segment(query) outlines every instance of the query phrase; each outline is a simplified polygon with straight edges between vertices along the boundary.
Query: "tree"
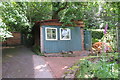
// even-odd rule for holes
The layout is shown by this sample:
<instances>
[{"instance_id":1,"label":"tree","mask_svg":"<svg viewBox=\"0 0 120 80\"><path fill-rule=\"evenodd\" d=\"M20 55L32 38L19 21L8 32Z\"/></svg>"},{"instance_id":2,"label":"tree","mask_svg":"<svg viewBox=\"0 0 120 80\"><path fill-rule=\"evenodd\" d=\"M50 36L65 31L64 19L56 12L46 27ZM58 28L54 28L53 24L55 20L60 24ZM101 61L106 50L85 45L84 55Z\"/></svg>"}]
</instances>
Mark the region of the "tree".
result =
<instances>
[{"instance_id":1,"label":"tree","mask_svg":"<svg viewBox=\"0 0 120 80\"><path fill-rule=\"evenodd\" d=\"M3 22L6 23L6 24L8 27L10 31L21 31L19 32L29 30L33 25L34 21L49 19L51 18L51 15L49 15L50 13L50 9L49 7L51 6L50 3L42 3L32 2L34 3L26 2L3 2L1 7L2 11L1 9L2 12L1 13Z\"/></svg>"},{"instance_id":2,"label":"tree","mask_svg":"<svg viewBox=\"0 0 120 80\"><path fill-rule=\"evenodd\" d=\"M23 29L27 29L28 27L29 26L30 26L29 22L25 14L27 12L24 11L26 7L22 8L19 4L20 3L12 2L4 2L6 3L2 3L1 10L2 8L1 16L3 21L6 25L8 30L11 31L17 31L21 32ZM21 5L23 6L26 4Z\"/></svg>"},{"instance_id":3,"label":"tree","mask_svg":"<svg viewBox=\"0 0 120 80\"><path fill-rule=\"evenodd\" d=\"M29 2L1 2L0 5L1 12L0 13L1 16L0 17L2 20L2 21L5 25L0 26L0 27L5 28L4 30L12 32L13 31L21 32L25 37L27 39L28 36L31 35L31 31L35 21L45 20L47 19L51 19L51 3L43 2L44 3L40 2L31 2L33 3Z\"/></svg>"},{"instance_id":4,"label":"tree","mask_svg":"<svg viewBox=\"0 0 120 80\"><path fill-rule=\"evenodd\" d=\"M59 14L59 12L67 8L68 2L52 2L52 19L60 19Z\"/></svg>"},{"instance_id":5,"label":"tree","mask_svg":"<svg viewBox=\"0 0 120 80\"><path fill-rule=\"evenodd\" d=\"M6 28L5 22L4 24L2 21L2 19L0 19L0 27L1 25L0 30L0 42L5 41L5 38L13 37L11 32L9 32Z\"/></svg>"},{"instance_id":6,"label":"tree","mask_svg":"<svg viewBox=\"0 0 120 80\"><path fill-rule=\"evenodd\" d=\"M22 25L33 26L31 25L35 22L33 21L52 19L60 19L60 21L67 23L69 23L72 19L76 20L80 19L84 20L85 24L88 28L94 27L91 26L97 26L95 27L93 28L98 28L99 27L104 23L109 22L109 25L112 26L116 24L118 18L118 14L117 9L118 9L116 5L118 5L118 3L116 2L83 2L2 2L3 5L1 9L3 14L1 14L3 19L3 22L10 26L11 25L11 28L13 31L12 26L13 25L17 25L17 27L21 25L22 22ZM10 22L11 22L13 23L10 24ZM14 28L17 29L19 28ZM19 23L16 23L17 22Z\"/></svg>"},{"instance_id":7,"label":"tree","mask_svg":"<svg viewBox=\"0 0 120 80\"><path fill-rule=\"evenodd\" d=\"M115 27L118 22L118 9L120 9L116 6L119 5L119 2L99 2L64 2L60 1L62 2L2 2L0 7L1 11L1 17L2 21L6 24L7 30L12 31L17 31L21 32L25 34L29 34L31 31L33 25L35 21L38 21L52 19L60 19L61 22L64 22L64 24L74 24L70 21L73 20L83 20L85 24L85 28L104 28L105 24L108 23L110 28L114 28L115 30Z\"/></svg>"}]
</instances>

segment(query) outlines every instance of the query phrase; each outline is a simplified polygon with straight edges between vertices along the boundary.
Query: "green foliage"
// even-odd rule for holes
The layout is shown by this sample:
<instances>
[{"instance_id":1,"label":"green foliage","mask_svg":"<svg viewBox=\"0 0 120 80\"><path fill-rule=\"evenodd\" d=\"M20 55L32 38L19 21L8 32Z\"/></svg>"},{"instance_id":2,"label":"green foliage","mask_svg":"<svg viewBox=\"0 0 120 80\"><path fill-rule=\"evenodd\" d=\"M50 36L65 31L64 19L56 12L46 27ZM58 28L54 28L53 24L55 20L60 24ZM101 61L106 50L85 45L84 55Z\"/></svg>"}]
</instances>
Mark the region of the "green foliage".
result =
<instances>
[{"instance_id":1,"label":"green foliage","mask_svg":"<svg viewBox=\"0 0 120 80\"><path fill-rule=\"evenodd\" d=\"M33 50L32 48L33 52L35 52L35 54L42 56L44 56L44 54L40 52L40 46L33 46Z\"/></svg>"},{"instance_id":2,"label":"green foliage","mask_svg":"<svg viewBox=\"0 0 120 80\"><path fill-rule=\"evenodd\" d=\"M99 57L100 59L95 62L96 61L93 62L89 60L90 58L91 60L91 56L89 59L88 58L86 59L81 59L79 65L80 65L79 68L78 72L76 73L76 77L79 78L96 78L94 77L99 78L118 78L118 67L119 69L118 64L118 53L107 53L109 54L103 53L104 54ZM97 56L96 58L98 58Z\"/></svg>"},{"instance_id":3,"label":"green foliage","mask_svg":"<svg viewBox=\"0 0 120 80\"><path fill-rule=\"evenodd\" d=\"M52 19L52 17L57 16L60 21L66 23L73 24L69 21L72 20L80 20L80 19L84 20L87 29L88 28L98 28L101 24L105 24L107 21L111 27L116 26L115 24L118 22L118 12L120 3L116 2L117 3L113 2L109 3L110 2L83 2L67 2L61 1L63 2L2 2L0 6L1 10L0 14L1 14L3 20L9 28L11 30L18 30L20 31L22 29L26 31L26 30L31 29L32 25L33 25L34 21L38 21L43 20Z\"/></svg>"},{"instance_id":4,"label":"green foliage","mask_svg":"<svg viewBox=\"0 0 120 80\"><path fill-rule=\"evenodd\" d=\"M25 9L27 8L22 6L25 6L23 3L21 8L21 5L19 3L15 2L3 2L1 6L0 7L2 9L1 14L0 12L3 21L6 25L9 31L19 31L19 32L23 30L25 28L26 30L27 26L29 26L30 25L25 13L26 13Z\"/></svg>"},{"instance_id":5,"label":"green foliage","mask_svg":"<svg viewBox=\"0 0 120 80\"><path fill-rule=\"evenodd\" d=\"M31 47L33 44L33 38L31 34L27 34L27 38L25 35L24 38L24 43L27 47ZM25 39L25 37L26 37L26 38Z\"/></svg>"},{"instance_id":6,"label":"green foliage","mask_svg":"<svg viewBox=\"0 0 120 80\"><path fill-rule=\"evenodd\" d=\"M75 65L70 68L69 69L74 71L75 70L79 68L80 67Z\"/></svg>"},{"instance_id":7,"label":"green foliage","mask_svg":"<svg viewBox=\"0 0 120 80\"><path fill-rule=\"evenodd\" d=\"M118 44L117 42L118 49L116 50L120 51L120 28L118 28L117 33L118 37L117 35L118 39Z\"/></svg>"},{"instance_id":8,"label":"green foliage","mask_svg":"<svg viewBox=\"0 0 120 80\"><path fill-rule=\"evenodd\" d=\"M3 22L8 26L6 27L10 30L8 31L14 31L25 32L23 33L28 32L32 31L30 30L33 25L34 21L37 21L46 19L50 19L50 9L51 11L50 6L51 6L50 3L40 2L2 2L0 7L1 9L1 14L0 12Z\"/></svg>"},{"instance_id":9,"label":"green foliage","mask_svg":"<svg viewBox=\"0 0 120 80\"><path fill-rule=\"evenodd\" d=\"M102 41L109 44L115 52L117 49L117 45L116 47L117 43L117 37L116 30L114 29L110 29L112 30L108 30L107 32L108 33L104 35L101 39L101 41Z\"/></svg>"},{"instance_id":10,"label":"green foliage","mask_svg":"<svg viewBox=\"0 0 120 80\"><path fill-rule=\"evenodd\" d=\"M103 36L104 35L102 31L92 31L92 38L94 38L101 39Z\"/></svg>"},{"instance_id":11,"label":"green foliage","mask_svg":"<svg viewBox=\"0 0 120 80\"><path fill-rule=\"evenodd\" d=\"M13 37L11 32L8 31L4 22L3 23L1 18L0 21L0 42L5 41L7 39L5 38Z\"/></svg>"},{"instance_id":12,"label":"green foliage","mask_svg":"<svg viewBox=\"0 0 120 80\"><path fill-rule=\"evenodd\" d=\"M68 7L62 11L58 13L61 15L60 18L62 22L68 23L69 22L70 24L70 20L76 20L80 19L78 20L82 19L85 23L85 27L86 26L85 28L93 28L94 29L99 28L103 28L106 22L110 23L109 24L110 29L111 28L116 28L112 26L116 26L116 24L118 21L118 16L119 12L118 14L119 7L116 5L120 5L120 3L116 2L117 3L113 2L99 2L95 1L97 2L89 2L81 3L73 2L69 2L68 6L67 4Z\"/></svg>"},{"instance_id":13,"label":"green foliage","mask_svg":"<svg viewBox=\"0 0 120 80\"><path fill-rule=\"evenodd\" d=\"M27 35L26 38L28 35L26 34L30 34L31 30L34 23L34 21L38 21L52 19L53 17L57 17L58 20L59 18L61 22L64 22L64 24L74 24L70 21L73 20L83 20L85 24L85 28L92 28L94 29L99 28L103 28L106 22L110 23L109 24L109 28L111 29L111 28L115 29L116 25L117 27L119 13L119 9L120 3L118 2L105 2L107 1L102 2L98 1L94 2L66 2L63 1L59 2L1 2L0 5L0 19L2 19L3 23L5 23L7 31L16 31L21 32ZM96 38L92 40L95 42L99 40Z\"/></svg>"},{"instance_id":14,"label":"green foliage","mask_svg":"<svg viewBox=\"0 0 120 80\"><path fill-rule=\"evenodd\" d=\"M118 50L117 49L117 45L116 47L117 43L117 36L116 32L117 34L116 29L113 29L107 30L107 34L104 35L104 33L101 28L101 31L96 29L97 30L92 30L92 43L99 42L99 41L107 43L110 47L111 46L114 51Z\"/></svg>"},{"instance_id":15,"label":"green foliage","mask_svg":"<svg viewBox=\"0 0 120 80\"><path fill-rule=\"evenodd\" d=\"M99 40L101 40L104 34L103 35L103 31L92 31L92 43L99 42Z\"/></svg>"},{"instance_id":16,"label":"green foliage","mask_svg":"<svg viewBox=\"0 0 120 80\"><path fill-rule=\"evenodd\" d=\"M11 32L14 31L20 32L25 35L25 39L27 43L24 43L28 45L29 45L30 39L29 37L28 39L29 35L33 34L31 32L34 22L34 21L38 21L42 20L51 19L51 3L45 2L1 2L0 5L0 20L2 20L2 22L6 25L0 25L0 29L1 27L6 29L6 34L8 30L9 31Z\"/></svg>"},{"instance_id":17,"label":"green foliage","mask_svg":"<svg viewBox=\"0 0 120 80\"><path fill-rule=\"evenodd\" d=\"M99 39L95 38L92 38L92 44L96 43L94 42L99 42Z\"/></svg>"},{"instance_id":18,"label":"green foliage","mask_svg":"<svg viewBox=\"0 0 120 80\"><path fill-rule=\"evenodd\" d=\"M13 37L11 32L10 32L6 30L4 29L6 28L2 29L4 28L0 28L0 34L1 32L0 37L0 42L2 42L6 40L6 38L8 38Z\"/></svg>"}]
</instances>

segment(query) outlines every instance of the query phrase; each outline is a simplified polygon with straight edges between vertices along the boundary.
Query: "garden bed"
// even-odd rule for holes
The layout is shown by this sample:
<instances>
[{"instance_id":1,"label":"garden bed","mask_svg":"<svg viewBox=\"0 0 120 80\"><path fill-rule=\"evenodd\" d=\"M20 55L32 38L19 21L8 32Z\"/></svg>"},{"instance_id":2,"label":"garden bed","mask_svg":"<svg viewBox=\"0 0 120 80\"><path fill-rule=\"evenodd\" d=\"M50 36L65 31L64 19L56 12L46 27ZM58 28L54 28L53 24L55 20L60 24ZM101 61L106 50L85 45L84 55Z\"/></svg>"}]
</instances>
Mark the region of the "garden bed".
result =
<instances>
[{"instance_id":1,"label":"garden bed","mask_svg":"<svg viewBox=\"0 0 120 80\"><path fill-rule=\"evenodd\" d=\"M107 54L103 54L98 56L89 56L82 59L80 59L80 61L76 63L76 64L72 66L67 70L63 76L65 78L89 78L93 79L106 78L115 78L115 80L118 79L118 64L119 62L118 57L118 53L105 53Z\"/></svg>"},{"instance_id":2,"label":"garden bed","mask_svg":"<svg viewBox=\"0 0 120 80\"><path fill-rule=\"evenodd\" d=\"M89 55L89 51L72 51L74 52L69 52L57 53L45 53L44 55L47 57L71 57L84 56L88 56Z\"/></svg>"}]
</instances>

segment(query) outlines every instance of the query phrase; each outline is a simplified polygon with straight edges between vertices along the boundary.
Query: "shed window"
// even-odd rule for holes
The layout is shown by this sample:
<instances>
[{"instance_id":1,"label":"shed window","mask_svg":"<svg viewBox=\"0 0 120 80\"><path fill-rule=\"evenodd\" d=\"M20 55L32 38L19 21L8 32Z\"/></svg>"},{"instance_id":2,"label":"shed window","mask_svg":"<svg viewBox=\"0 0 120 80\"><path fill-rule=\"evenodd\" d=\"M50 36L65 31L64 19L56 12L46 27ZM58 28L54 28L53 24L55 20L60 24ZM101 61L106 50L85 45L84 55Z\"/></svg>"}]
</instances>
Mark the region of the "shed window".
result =
<instances>
[{"instance_id":1,"label":"shed window","mask_svg":"<svg viewBox=\"0 0 120 80\"><path fill-rule=\"evenodd\" d=\"M46 40L57 40L57 28L48 28L48 27L44 30L46 30Z\"/></svg>"},{"instance_id":2,"label":"shed window","mask_svg":"<svg viewBox=\"0 0 120 80\"><path fill-rule=\"evenodd\" d=\"M60 40L71 40L71 30L68 28L60 28Z\"/></svg>"}]
</instances>

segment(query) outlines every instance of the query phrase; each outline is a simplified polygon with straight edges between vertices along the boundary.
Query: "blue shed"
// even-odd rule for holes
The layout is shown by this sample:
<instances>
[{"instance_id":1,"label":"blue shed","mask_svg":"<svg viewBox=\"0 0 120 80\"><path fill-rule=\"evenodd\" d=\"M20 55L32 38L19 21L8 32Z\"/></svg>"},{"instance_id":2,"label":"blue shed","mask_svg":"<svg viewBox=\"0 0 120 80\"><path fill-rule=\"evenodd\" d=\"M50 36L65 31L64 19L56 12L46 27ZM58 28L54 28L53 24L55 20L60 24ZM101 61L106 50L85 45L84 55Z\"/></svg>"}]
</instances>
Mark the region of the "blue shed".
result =
<instances>
[{"instance_id":1,"label":"blue shed","mask_svg":"<svg viewBox=\"0 0 120 80\"><path fill-rule=\"evenodd\" d=\"M36 21L34 27L33 26L34 38L34 45L36 45L40 46L40 49L41 53L58 53L72 51L80 51L84 50L84 33L83 29L84 25L83 21L80 20L76 21L72 21L76 24L75 26L69 25L69 24L63 27L62 26L63 23L59 22L59 20L55 19L51 19L53 20Z\"/></svg>"}]
</instances>

